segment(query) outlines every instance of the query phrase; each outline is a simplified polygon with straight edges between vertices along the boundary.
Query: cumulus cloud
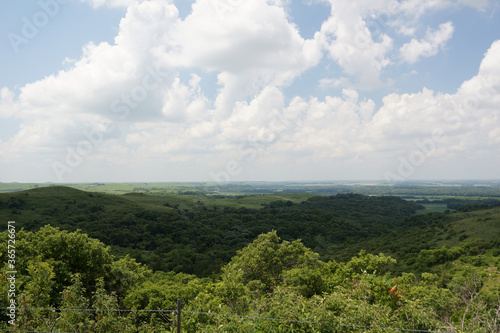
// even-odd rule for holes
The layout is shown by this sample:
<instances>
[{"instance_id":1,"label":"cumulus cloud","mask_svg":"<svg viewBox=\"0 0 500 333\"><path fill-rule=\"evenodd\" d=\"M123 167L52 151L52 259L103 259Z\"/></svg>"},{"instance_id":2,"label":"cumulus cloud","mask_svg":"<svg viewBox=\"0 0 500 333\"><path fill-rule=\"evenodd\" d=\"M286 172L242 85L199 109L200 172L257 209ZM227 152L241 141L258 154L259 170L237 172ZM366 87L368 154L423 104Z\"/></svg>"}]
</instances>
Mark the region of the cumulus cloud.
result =
<instances>
[{"instance_id":1,"label":"cumulus cloud","mask_svg":"<svg viewBox=\"0 0 500 333\"><path fill-rule=\"evenodd\" d=\"M238 174L231 175L231 180L257 176L259 168L271 168L270 175L285 175L303 179L308 177L302 173L307 164L326 178L337 178L341 174L352 174L352 170L370 170L370 177L379 178L398 163L398 156L405 156L428 139L438 138L425 153L426 158L444 162L459 158L473 158L466 154L473 150L476 156L498 153L500 118L500 42L495 42L485 55L477 75L462 84L455 94L445 94L424 88L420 92L387 94L378 108L375 101L363 96L363 91L383 86L384 69L394 65L395 53L408 63L437 54L453 34L453 24L448 22L399 48L390 33L401 32L411 37L418 30L395 21L398 14L419 16L430 10L456 4L445 0L413 1L364 1L330 0L331 14L311 40L302 38L287 12L287 1L237 1L222 11L209 0L197 0L190 13L183 20L173 3L166 1L88 0L92 6L128 6L114 43L89 43L83 47L81 56L71 67L21 87L18 94L8 88L0 89L0 118L18 117L23 121L19 132L7 142L0 142L2 161L40 154L49 167L55 162L67 168L52 173L52 180L78 181L86 168L127 171L142 170L141 174L162 175L164 169L196 173L193 179L206 179L211 172L227 171L227 165L237 165ZM286 88L309 69L318 65L321 60L338 65L342 73L321 79L320 86L326 91L332 87L342 91L339 96L311 97L286 95ZM206 97L203 87L206 73L213 73L218 88L213 98ZM387 15L386 25L375 31L369 20ZM80 155L80 163L68 164L68 154L76 152ZM27 162L24 167L8 171L15 176L33 165ZM105 177L116 177L114 171L108 171ZM329 168L340 173L328 173Z\"/></svg>"},{"instance_id":2,"label":"cumulus cloud","mask_svg":"<svg viewBox=\"0 0 500 333\"><path fill-rule=\"evenodd\" d=\"M223 17L217 16L217 8L211 0L199 0L193 7L192 13L176 26L176 33L168 43L165 62L186 67L200 67L207 70L234 72L239 72L242 67L258 69L269 69L277 75L288 70L300 70L306 68L317 61L318 54L314 55L307 53L308 46L300 36L295 26L289 22L284 8L264 0L244 1ZM175 51L169 52L169 47ZM278 82L284 79L277 78Z\"/></svg>"},{"instance_id":3,"label":"cumulus cloud","mask_svg":"<svg viewBox=\"0 0 500 333\"><path fill-rule=\"evenodd\" d=\"M365 141L365 134L363 129L370 120L375 108L375 103L371 100L364 100L360 101L358 93L353 90L343 90L343 97L328 97L323 101L313 98L309 101L302 117L301 123L293 134L292 140L298 144L294 148L298 150L307 149L313 153L314 158L323 159L330 159L335 158L346 159L351 158L372 150L373 148L369 142Z\"/></svg>"},{"instance_id":4,"label":"cumulus cloud","mask_svg":"<svg viewBox=\"0 0 500 333\"><path fill-rule=\"evenodd\" d=\"M387 34L381 33L376 42L373 37L367 25L366 19L366 15L372 11L384 11L387 4L382 2L372 3L356 3L345 1L335 1L331 0L332 12L330 18L324 22L318 35L318 39L330 57L336 61L347 74L355 78L360 88L365 89L371 89L380 87L382 83L379 77L383 68L389 65L390 61L387 54L393 47L392 39Z\"/></svg>"},{"instance_id":5,"label":"cumulus cloud","mask_svg":"<svg viewBox=\"0 0 500 333\"><path fill-rule=\"evenodd\" d=\"M455 94L444 94L425 89L418 93L410 94L391 94L384 98L384 104L375 115L371 124L370 132L374 133L373 142L385 147L389 141L396 154L399 154L399 162L395 159L392 175L414 176L413 172L408 172L408 164L414 170L424 164L432 166L432 159L454 171L453 164L458 163L465 168L471 168L478 159L485 161L482 166L474 165L476 169L480 168L490 172L488 165L498 163L499 150L497 129L500 125L500 67L494 59L500 55L500 42L496 41L491 45L482 62L478 74L469 80L465 81ZM406 171L400 168L397 172L397 166L402 160L407 164ZM455 177L458 175L449 173L448 177ZM459 173L459 177L463 177L468 173ZM433 165L438 169L439 165Z\"/></svg>"},{"instance_id":6,"label":"cumulus cloud","mask_svg":"<svg viewBox=\"0 0 500 333\"><path fill-rule=\"evenodd\" d=\"M385 84L381 79L384 70L393 64L393 52L395 48L394 32L407 36L414 36L417 30L420 17L430 11L435 11L456 5L452 0L414 0L398 1L394 0L376 1L361 1L329 0L331 7L331 15L322 25L321 29L315 37L331 59L339 65L347 76L342 78L342 82L349 82L351 86L364 90L370 90L379 88ZM450 21L441 25L437 31L428 30L426 37L421 40L414 39L400 48L401 57L407 62L414 63L422 57L428 57L436 55L453 33L453 26Z\"/></svg>"},{"instance_id":7,"label":"cumulus cloud","mask_svg":"<svg viewBox=\"0 0 500 333\"><path fill-rule=\"evenodd\" d=\"M422 57L430 57L436 55L444 46L447 41L452 37L454 29L452 22L447 22L440 25L436 31L428 30L424 39L419 40L413 39L408 43L404 44L400 49L400 52L402 60L410 64L415 63Z\"/></svg>"},{"instance_id":8,"label":"cumulus cloud","mask_svg":"<svg viewBox=\"0 0 500 333\"><path fill-rule=\"evenodd\" d=\"M444 94L424 88L419 93L389 94L384 98L382 106L376 110L372 100L360 100L356 91L344 90L342 97L327 97L323 102L314 98L308 101L296 100L287 107L299 109L300 114L293 126L292 137L289 141L284 140L277 143L275 153L279 155L279 150L297 152L306 150L310 153L303 159L323 161L333 160L348 164L355 159L360 163L365 159L373 163L373 168L379 170L379 179L389 172L397 176L390 179L404 179L415 176L430 177L437 171L426 170L430 165L440 171L444 167L455 171L453 167L459 160L462 165L473 165L477 159L497 163L500 155L499 137L500 117L500 67L495 59L500 56L500 40L491 45L482 62L477 75L463 83L456 93ZM412 172L398 170L403 159L412 166ZM467 173L457 173L452 176L464 177ZM287 146L287 141L295 144Z\"/></svg>"},{"instance_id":9,"label":"cumulus cloud","mask_svg":"<svg viewBox=\"0 0 500 333\"><path fill-rule=\"evenodd\" d=\"M5 88L0 89L0 118L7 118L11 117L16 114L15 113L15 104L14 100L15 96L13 92L9 89L7 87L3 87Z\"/></svg>"},{"instance_id":10,"label":"cumulus cloud","mask_svg":"<svg viewBox=\"0 0 500 333\"><path fill-rule=\"evenodd\" d=\"M115 123L115 130L111 132L101 132L102 139L98 146L92 148L94 154L110 141L123 136L128 129L126 125L121 127L121 122L153 121L163 118L162 110L170 101L164 97L171 94L171 90L180 89L181 85L175 85L177 73L170 69L158 66L150 51L169 31L178 19L178 12L175 6L163 1L149 1L145 2L133 2L120 24L120 30L113 44L105 43L95 44L91 42L83 47L81 56L72 67L23 86L15 98L7 88L2 89L0 109L3 115L12 115L12 110L16 110L15 116L22 119L21 130L9 140L9 149L10 153L36 151L45 153L54 160L64 158L67 149L76 149L79 141L87 140L87 133L97 130L109 122ZM193 103L186 112L196 112Z\"/></svg>"},{"instance_id":11,"label":"cumulus cloud","mask_svg":"<svg viewBox=\"0 0 500 333\"><path fill-rule=\"evenodd\" d=\"M224 114L230 112L232 103L254 94L267 85L282 86L290 84L292 80L309 68L317 64L322 56L319 46L313 41L303 39L294 24L288 21L286 11L281 1L271 1L261 0L237 2L237 6L227 8L222 16L216 1L200 0L194 4L192 13L176 25L170 39L164 40L159 51L159 61L166 66L172 66L186 68L195 68L218 73L218 82L221 88L216 104L217 109Z\"/></svg>"}]
</instances>

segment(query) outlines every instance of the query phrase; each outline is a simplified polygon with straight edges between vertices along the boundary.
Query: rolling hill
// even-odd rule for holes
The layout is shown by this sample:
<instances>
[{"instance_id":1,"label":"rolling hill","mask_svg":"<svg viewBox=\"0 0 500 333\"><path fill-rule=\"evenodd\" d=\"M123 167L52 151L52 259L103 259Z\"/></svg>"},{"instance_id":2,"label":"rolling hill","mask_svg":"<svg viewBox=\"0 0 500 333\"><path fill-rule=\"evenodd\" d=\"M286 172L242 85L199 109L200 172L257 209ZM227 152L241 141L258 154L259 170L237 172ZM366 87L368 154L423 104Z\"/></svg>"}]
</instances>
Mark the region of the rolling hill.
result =
<instances>
[{"instance_id":1,"label":"rolling hill","mask_svg":"<svg viewBox=\"0 0 500 333\"><path fill-rule=\"evenodd\" d=\"M35 231L47 224L69 231L80 230L110 246L114 254L120 256L128 254L156 270L183 272L206 276L217 270L224 264L240 249L247 245L260 234L276 230L282 239L291 241L298 239L319 254L323 260L347 261L363 249L373 253L389 254L398 260L396 270L422 271L429 266L419 259L422 251L446 247L451 248L465 241L479 240L484 248L492 248L500 236L500 207L460 212L415 214L422 211L422 206L396 197L384 196L365 196L357 194L340 194L333 196L315 196L311 194L221 195L195 193L191 195L148 195L141 193L114 195L83 191L68 187L52 186L11 193L0 193L0 218L5 221L16 220L16 225L30 231Z\"/></svg>"},{"instance_id":2,"label":"rolling hill","mask_svg":"<svg viewBox=\"0 0 500 333\"><path fill-rule=\"evenodd\" d=\"M305 244L327 257L330 247L383 234L394 228L404 225L406 219L414 215L419 205L393 197L371 197L354 194L318 197L306 194L271 194L267 195L203 197L197 196L153 196L135 193L118 196L100 193L86 192L66 187L52 186L17 192L0 194L0 218L5 221L14 220L18 226L32 232L47 224L69 231L78 229L112 247L113 252L118 255L128 254L158 270L171 270L206 275L216 270L233 256L235 252L249 243L259 234L276 230L284 240L302 239Z\"/></svg>"}]
</instances>

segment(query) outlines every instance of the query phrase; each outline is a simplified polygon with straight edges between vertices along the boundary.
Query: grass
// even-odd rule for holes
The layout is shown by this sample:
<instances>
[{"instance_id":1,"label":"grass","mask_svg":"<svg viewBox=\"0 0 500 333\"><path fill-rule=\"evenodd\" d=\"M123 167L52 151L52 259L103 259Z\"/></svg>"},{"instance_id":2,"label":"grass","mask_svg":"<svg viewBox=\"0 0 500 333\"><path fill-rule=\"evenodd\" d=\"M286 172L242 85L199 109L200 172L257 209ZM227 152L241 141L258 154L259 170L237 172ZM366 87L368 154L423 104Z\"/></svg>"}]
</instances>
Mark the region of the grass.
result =
<instances>
[{"instance_id":1,"label":"grass","mask_svg":"<svg viewBox=\"0 0 500 333\"><path fill-rule=\"evenodd\" d=\"M469 238L477 238L485 240L493 239L500 236L500 208L492 208L492 209L476 211L467 213L461 213L465 216L463 219L454 223L453 228L456 232L462 235L465 235Z\"/></svg>"},{"instance_id":2,"label":"grass","mask_svg":"<svg viewBox=\"0 0 500 333\"><path fill-rule=\"evenodd\" d=\"M244 208L257 209L262 208L263 204L268 204L274 201L291 201L294 203L299 203L306 200L311 197L315 196L317 195L305 193L300 193L288 194L284 193L282 194L268 194L240 196L229 197L218 199L207 199L204 201L206 206L223 206L237 208Z\"/></svg>"},{"instance_id":3,"label":"grass","mask_svg":"<svg viewBox=\"0 0 500 333\"><path fill-rule=\"evenodd\" d=\"M139 204L124 197L113 195L109 195L102 193L96 193L81 191L70 187L54 186L49 187L37 188L26 191L9 193L0 193L0 210L0 219L5 221L10 220L19 220L20 222L30 220L39 220L43 225L43 216L56 216L60 212L72 213L76 214L80 212L84 207L88 209L102 205L109 211L114 210L122 211L140 207ZM13 208L7 208L11 203L13 198L24 203L19 206L19 209ZM159 207L153 207L156 209L163 209Z\"/></svg>"},{"instance_id":4,"label":"grass","mask_svg":"<svg viewBox=\"0 0 500 333\"><path fill-rule=\"evenodd\" d=\"M500 207L494 207L494 208L469 212L454 212L449 215L454 218L454 221L447 223L444 229L435 228L433 233L428 233L427 236L428 237L427 241L435 247L439 248L445 245L449 247L459 245L462 240L469 239L481 239L488 242L500 237Z\"/></svg>"},{"instance_id":5,"label":"grass","mask_svg":"<svg viewBox=\"0 0 500 333\"><path fill-rule=\"evenodd\" d=\"M45 184L25 183L0 183L0 192L14 192L27 190L41 187L45 187L52 186L49 184Z\"/></svg>"},{"instance_id":6,"label":"grass","mask_svg":"<svg viewBox=\"0 0 500 333\"><path fill-rule=\"evenodd\" d=\"M193 210L202 206L210 208L215 206L222 207L260 209L265 204L280 200L290 200L296 204L316 195L304 193L283 194L245 195L226 195L219 198L208 198L201 193L197 195L180 195L167 193L157 194L147 194L136 192L128 193L121 195L113 195L104 193L83 191L70 187L58 186L37 187L26 191L6 192L0 194L0 213L0 219L6 221L10 220L29 221L38 221L42 226L44 222L42 216L76 215L81 214L83 210L97 208L102 205L108 211L132 211L136 209L141 209L161 211L172 210L176 207L182 210ZM13 197L25 203L19 209L9 208ZM118 186L114 190L119 190Z\"/></svg>"},{"instance_id":7,"label":"grass","mask_svg":"<svg viewBox=\"0 0 500 333\"><path fill-rule=\"evenodd\" d=\"M190 209L194 207L196 202L192 196L183 196L171 194L159 195L139 193L125 193L122 197L135 202L152 206L173 207L177 206L182 209Z\"/></svg>"},{"instance_id":8,"label":"grass","mask_svg":"<svg viewBox=\"0 0 500 333\"><path fill-rule=\"evenodd\" d=\"M162 206L166 204L171 207L177 206L182 209L192 209L201 205L208 207L218 206L236 208L260 209L264 204L268 204L274 201L287 200L297 203L299 203L317 195L305 193L262 194L250 195L226 195L222 198L212 198L201 195L179 195L173 194L157 195L133 193L123 195L128 199L139 203L151 205Z\"/></svg>"},{"instance_id":9,"label":"grass","mask_svg":"<svg viewBox=\"0 0 500 333\"><path fill-rule=\"evenodd\" d=\"M446 203L424 203L426 204L422 204L425 208L425 210L421 210L417 211L418 214L437 213L442 213L448 210L447 205Z\"/></svg>"},{"instance_id":10,"label":"grass","mask_svg":"<svg viewBox=\"0 0 500 333\"><path fill-rule=\"evenodd\" d=\"M350 258L362 249L372 252L382 252L393 257L399 261L398 253L402 255L407 252L412 251L412 248L418 248L423 245L426 248L440 248L443 246L449 247L458 246L462 241L467 240L480 239L488 243L497 239L500 237L500 207L494 207L494 208L469 212L453 212L445 215L446 219L443 223L437 224L432 222L426 226L425 225L396 230L390 234L371 238L352 244L344 244L337 249L339 257L346 258ZM406 269L404 265L402 269Z\"/></svg>"},{"instance_id":11,"label":"grass","mask_svg":"<svg viewBox=\"0 0 500 333\"><path fill-rule=\"evenodd\" d=\"M163 193L171 193L181 191L191 190L201 185L197 183L86 183L64 184L59 184L45 183L41 184L31 183L0 183L0 192L11 192L22 191L36 188L60 186L69 187L83 191L107 193L108 194L122 194L132 192Z\"/></svg>"}]
</instances>

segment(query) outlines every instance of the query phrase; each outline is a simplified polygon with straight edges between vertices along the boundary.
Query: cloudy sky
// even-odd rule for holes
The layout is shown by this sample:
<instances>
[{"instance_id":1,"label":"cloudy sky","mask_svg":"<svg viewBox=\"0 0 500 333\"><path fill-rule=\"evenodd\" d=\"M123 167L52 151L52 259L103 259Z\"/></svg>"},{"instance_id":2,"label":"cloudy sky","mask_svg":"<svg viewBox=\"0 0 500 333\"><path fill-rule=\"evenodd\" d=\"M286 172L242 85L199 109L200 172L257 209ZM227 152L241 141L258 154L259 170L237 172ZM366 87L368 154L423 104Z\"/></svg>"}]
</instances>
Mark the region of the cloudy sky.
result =
<instances>
[{"instance_id":1,"label":"cloudy sky","mask_svg":"<svg viewBox=\"0 0 500 333\"><path fill-rule=\"evenodd\" d=\"M500 179L500 2L493 0L82 0L27 0L0 2L0 182L92 182L173 181L322 180Z\"/></svg>"}]
</instances>

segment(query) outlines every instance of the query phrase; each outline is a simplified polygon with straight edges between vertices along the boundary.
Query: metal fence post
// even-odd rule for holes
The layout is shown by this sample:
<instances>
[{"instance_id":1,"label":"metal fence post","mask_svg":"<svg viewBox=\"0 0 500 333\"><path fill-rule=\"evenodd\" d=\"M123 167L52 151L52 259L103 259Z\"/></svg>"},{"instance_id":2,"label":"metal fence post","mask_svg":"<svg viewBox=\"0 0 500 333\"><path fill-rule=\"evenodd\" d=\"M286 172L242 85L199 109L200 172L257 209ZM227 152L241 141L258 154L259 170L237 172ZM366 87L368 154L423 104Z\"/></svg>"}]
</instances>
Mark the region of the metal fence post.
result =
<instances>
[{"instance_id":1,"label":"metal fence post","mask_svg":"<svg viewBox=\"0 0 500 333\"><path fill-rule=\"evenodd\" d=\"M181 300L179 297L177 300L177 333L181 333Z\"/></svg>"}]
</instances>

